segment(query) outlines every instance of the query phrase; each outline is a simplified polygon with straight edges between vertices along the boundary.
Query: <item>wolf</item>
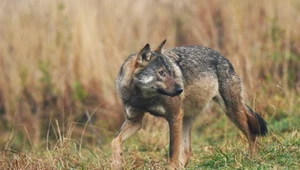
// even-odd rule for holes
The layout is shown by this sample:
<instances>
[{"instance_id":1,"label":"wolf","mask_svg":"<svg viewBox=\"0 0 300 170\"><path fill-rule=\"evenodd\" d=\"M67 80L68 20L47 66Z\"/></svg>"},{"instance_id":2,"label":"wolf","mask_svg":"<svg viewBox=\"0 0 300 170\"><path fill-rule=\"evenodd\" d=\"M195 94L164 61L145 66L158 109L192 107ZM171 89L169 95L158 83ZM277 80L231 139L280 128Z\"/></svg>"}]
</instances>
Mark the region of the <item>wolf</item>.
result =
<instances>
[{"instance_id":1,"label":"wolf","mask_svg":"<svg viewBox=\"0 0 300 170\"><path fill-rule=\"evenodd\" d=\"M250 155L256 155L258 151L257 146L257 137L266 135L268 131L266 121L257 113L252 110L244 101L241 81L230 62L218 52L210 48L199 46L183 46L165 50L163 48L166 42L166 39L157 47L153 51L148 43L137 53L131 55L126 59L121 68L116 81L116 87L125 108L126 114L126 119L119 132L113 140L111 144L112 150L112 164L115 170L121 168L123 161L121 144L142 127L142 120L145 113L149 113L153 115L165 118L168 122L170 134L169 143L169 155L168 162L171 169L183 167L187 165L189 159L192 154L191 141L191 133L194 120L197 116L211 100L216 101L224 110L227 116L245 135L249 144Z\"/></svg>"}]
</instances>

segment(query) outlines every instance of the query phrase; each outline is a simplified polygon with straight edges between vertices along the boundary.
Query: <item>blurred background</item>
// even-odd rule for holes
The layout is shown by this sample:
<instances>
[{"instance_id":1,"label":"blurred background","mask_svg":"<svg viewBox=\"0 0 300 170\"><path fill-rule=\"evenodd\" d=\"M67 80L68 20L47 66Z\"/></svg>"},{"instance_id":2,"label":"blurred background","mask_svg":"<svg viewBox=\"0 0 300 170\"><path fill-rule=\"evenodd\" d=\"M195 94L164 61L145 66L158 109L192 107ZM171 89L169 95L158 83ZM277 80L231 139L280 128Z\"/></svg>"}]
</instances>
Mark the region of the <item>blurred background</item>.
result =
<instances>
[{"instance_id":1,"label":"blurred background","mask_svg":"<svg viewBox=\"0 0 300 170\"><path fill-rule=\"evenodd\" d=\"M217 50L231 61L243 81L244 91L248 104L261 114L269 123L275 132L283 132L299 129L300 91L300 1L296 0L253 0L249 1L227 0L185 0L154 0L150 1L136 0L119 1L115 0L90 0L86 1L78 0L0 0L0 143L1 149L22 150L29 146L37 147L51 144L64 137L71 138L87 145L101 146L108 143L121 125L125 117L123 107L115 89L115 80L121 65L128 55L138 51L148 42L154 48L163 40L167 39L166 49L178 46L196 45L209 47ZM218 117L224 116L219 109L210 106L197 123L202 125L206 122L212 123L219 121ZM168 129L165 121L148 116L144 119L145 124L142 133L156 131L158 127ZM146 126L150 124L155 126Z\"/></svg>"}]
</instances>

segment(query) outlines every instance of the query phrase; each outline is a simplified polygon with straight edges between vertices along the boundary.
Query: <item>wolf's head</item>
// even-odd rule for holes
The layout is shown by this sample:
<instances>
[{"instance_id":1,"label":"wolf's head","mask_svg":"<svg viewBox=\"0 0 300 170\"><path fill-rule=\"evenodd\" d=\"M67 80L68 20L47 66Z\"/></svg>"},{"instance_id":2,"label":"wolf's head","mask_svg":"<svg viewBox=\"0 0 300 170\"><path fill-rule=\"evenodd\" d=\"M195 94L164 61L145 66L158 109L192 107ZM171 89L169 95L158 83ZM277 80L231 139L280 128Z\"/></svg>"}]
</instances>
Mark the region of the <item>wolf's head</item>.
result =
<instances>
[{"instance_id":1,"label":"wolf's head","mask_svg":"<svg viewBox=\"0 0 300 170\"><path fill-rule=\"evenodd\" d=\"M176 96L182 93L183 89L182 85L178 81L178 75L176 75L172 61L164 55L162 53L162 49L167 40L165 40L152 52L149 44L146 44L135 57L134 62L136 69L133 79L137 87L145 97L151 97L156 95L161 94L169 96Z\"/></svg>"}]
</instances>

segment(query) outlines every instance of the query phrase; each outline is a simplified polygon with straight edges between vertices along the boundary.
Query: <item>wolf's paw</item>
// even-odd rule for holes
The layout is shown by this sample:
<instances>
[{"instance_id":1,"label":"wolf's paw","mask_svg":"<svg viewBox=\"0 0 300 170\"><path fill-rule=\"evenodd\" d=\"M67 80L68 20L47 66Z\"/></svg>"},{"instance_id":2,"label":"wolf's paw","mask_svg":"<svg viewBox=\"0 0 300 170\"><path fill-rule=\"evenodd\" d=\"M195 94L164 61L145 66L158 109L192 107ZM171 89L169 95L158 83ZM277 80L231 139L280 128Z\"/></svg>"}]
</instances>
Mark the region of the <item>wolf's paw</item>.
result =
<instances>
[{"instance_id":1,"label":"wolf's paw","mask_svg":"<svg viewBox=\"0 0 300 170\"><path fill-rule=\"evenodd\" d=\"M112 157L111 158L111 169L119 170L123 169L123 162L124 162L122 157L120 153L113 153Z\"/></svg>"},{"instance_id":2,"label":"wolf's paw","mask_svg":"<svg viewBox=\"0 0 300 170\"><path fill-rule=\"evenodd\" d=\"M170 170L184 170L184 168L185 170L184 165L180 164L182 163L169 161L168 164L167 169Z\"/></svg>"}]
</instances>

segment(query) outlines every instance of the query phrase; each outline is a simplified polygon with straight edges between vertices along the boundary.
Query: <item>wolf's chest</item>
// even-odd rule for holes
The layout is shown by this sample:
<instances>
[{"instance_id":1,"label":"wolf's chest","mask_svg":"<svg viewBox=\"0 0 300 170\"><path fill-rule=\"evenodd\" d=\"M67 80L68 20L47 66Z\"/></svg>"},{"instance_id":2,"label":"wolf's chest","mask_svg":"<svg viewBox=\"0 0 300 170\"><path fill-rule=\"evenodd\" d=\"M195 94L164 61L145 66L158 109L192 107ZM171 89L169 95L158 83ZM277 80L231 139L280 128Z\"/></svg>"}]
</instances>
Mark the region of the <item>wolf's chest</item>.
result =
<instances>
[{"instance_id":1,"label":"wolf's chest","mask_svg":"<svg viewBox=\"0 0 300 170\"><path fill-rule=\"evenodd\" d=\"M165 107L162 105L157 104L153 105L147 108L147 111L152 115L162 117L166 117L167 115Z\"/></svg>"}]
</instances>

